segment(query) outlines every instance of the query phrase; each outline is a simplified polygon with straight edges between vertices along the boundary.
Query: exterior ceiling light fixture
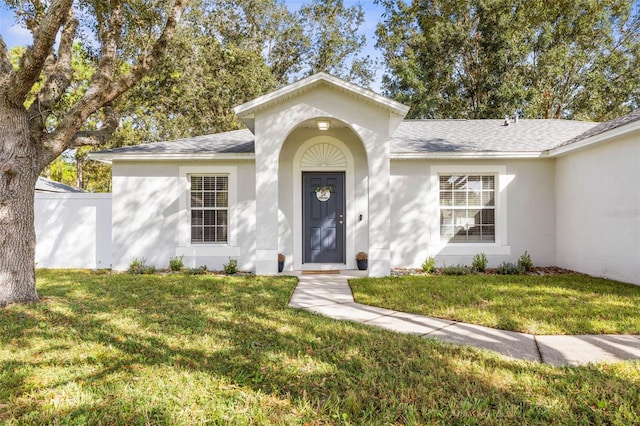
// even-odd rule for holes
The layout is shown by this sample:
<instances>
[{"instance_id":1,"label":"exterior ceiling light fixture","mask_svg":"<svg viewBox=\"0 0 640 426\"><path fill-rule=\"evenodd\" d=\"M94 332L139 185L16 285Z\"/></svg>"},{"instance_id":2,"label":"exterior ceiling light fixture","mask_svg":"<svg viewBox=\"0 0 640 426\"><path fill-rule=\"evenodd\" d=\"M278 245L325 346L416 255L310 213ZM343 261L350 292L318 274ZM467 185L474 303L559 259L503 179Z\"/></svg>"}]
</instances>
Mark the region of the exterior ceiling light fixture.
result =
<instances>
[{"instance_id":1,"label":"exterior ceiling light fixture","mask_svg":"<svg viewBox=\"0 0 640 426\"><path fill-rule=\"evenodd\" d=\"M317 120L317 124L318 130L325 131L329 129L330 127L330 121L328 120Z\"/></svg>"}]
</instances>

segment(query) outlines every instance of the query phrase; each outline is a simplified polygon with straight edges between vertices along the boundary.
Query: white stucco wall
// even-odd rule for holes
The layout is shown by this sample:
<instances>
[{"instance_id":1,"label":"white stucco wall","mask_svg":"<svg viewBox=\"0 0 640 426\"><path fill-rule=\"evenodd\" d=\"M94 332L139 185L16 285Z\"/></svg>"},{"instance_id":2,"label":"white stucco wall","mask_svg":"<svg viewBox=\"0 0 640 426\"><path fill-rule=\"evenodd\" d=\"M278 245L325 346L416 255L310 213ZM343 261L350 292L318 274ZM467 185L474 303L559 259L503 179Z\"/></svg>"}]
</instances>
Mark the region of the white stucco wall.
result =
<instances>
[{"instance_id":1,"label":"white stucco wall","mask_svg":"<svg viewBox=\"0 0 640 426\"><path fill-rule=\"evenodd\" d=\"M231 258L237 258L240 270L251 270L254 266L255 240L255 167L252 161L216 162L193 161L141 162L113 161L113 269L125 270L134 258L145 258L147 264L166 269L171 257L183 254L185 266L192 267L206 265L209 269L218 270ZM230 197L236 199L229 212L234 229L229 230L231 244L190 244L188 209L188 174L225 173L233 173L236 184Z\"/></svg>"},{"instance_id":2,"label":"white stucco wall","mask_svg":"<svg viewBox=\"0 0 640 426\"><path fill-rule=\"evenodd\" d=\"M435 255L439 265L470 264L474 254L481 252L488 254L490 265L494 267L505 261L515 262L526 249L537 266L556 264L554 160L530 160L471 161L395 160L391 162L391 263L393 267L419 267L428 255ZM230 257L238 258L240 269L251 270L255 267L256 236L255 171L253 162L119 162L113 164L113 268L124 271L134 258L145 258L148 264L165 269L171 257L184 254L187 267L203 266L219 270ZM504 246L496 248L489 245L472 244L464 247L452 244L454 251L433 251L440 241L432 241L433 228L438 226L438 216L433 214L433 202L437 203L437 186L432 186L431 176L433 167L462 167L466 168L497 167L506 170L505 189L508 193L506 208L496 214L507 214ZM230 168L237 170L235 243L224 246L185 245L180 236L188 227L185 169L213 173ZM294 269L294 215L296 208L294 200L294 158L301 144L317 135L314 129L297 129L288 138L279 157L278 228L278 250L287 256L286 270ZM366 157L361 143L349 128L334 129L330 136L338 138L353 155L354 167L354 191L353 209L347 213L347 220L351 221L354 243L349 258L357 251L368 251L368 202L366 192L368 177ZM364 220L358 220L361 213Z\"/></svg>"},{"instance_id":3,"label":"white stucco wall","mask_svg":"<svg viewBox=\"0 0 640 426\"><path fill-rule=\"evenodd\" d=\"M79 268L102 269L111 267L111 194L77 193L35 193L36 264L37 268Z\"/></svg>"},{"instance_id":4,"label":"white stucco wall","mask_svg":"<svg viewBox=\"0 0 640 426\"><path fill-rule=\"evenodd\" d=\"M623 137L564 155L557 159L556 183L557 199L557 264L562 267L593 275L640 284L640 137L637 132Z\"/></svg>"},{"instance_id":5,"label":"white stucco wall","mask_svg":"<svg viewBox=\"0 0 640 426\"><path fill-rule=\"evenodd\" d=\"M256 271L263 274L275 274L277 265L273 260L278 255L280 242L278 223L280 212L273 200L279 200L279 187L272 184L278 179L281 148L291 133L300 123L317 118L332 118L347 124L350 129L357 134L367 155L368 183L368 212L376 212L368 217L368 230L369 276L386 276L390 273L389 219L390 215L389 188L389 138L402 117L390 114L389 110L375 106L334 87L321 85L277 103L265 109L257 109L254 114L256 145L256 208L258 212L256 231Z\"/></svg>"},{"instance_id":6,"label":"white stucco wall","mask_svg":"<svg viewBox=\"0 0 640 426\"><path fill-rule=\"evenodd\" d=\"M490 267L495 267L504 261L515 262L527 250L536 266L555 265L555 219L554 160L531 159L527 160L485 160L481 161L463 160L395 160L391 162L391 250L393 267L419 267L429 255L435 255L439 266L461 264L470 265L474 254L483 252L487 255ZM494 169L504 170L503 182L506 208L501 206L495 215L507 215L503 238L499 247L494 244L451 244L441 247L437 237L439 233L439 218L437 210L438 196L438 187L432 179L432 169L445 170L450 167L459 170Z\"/></svg>"}]
</instances>

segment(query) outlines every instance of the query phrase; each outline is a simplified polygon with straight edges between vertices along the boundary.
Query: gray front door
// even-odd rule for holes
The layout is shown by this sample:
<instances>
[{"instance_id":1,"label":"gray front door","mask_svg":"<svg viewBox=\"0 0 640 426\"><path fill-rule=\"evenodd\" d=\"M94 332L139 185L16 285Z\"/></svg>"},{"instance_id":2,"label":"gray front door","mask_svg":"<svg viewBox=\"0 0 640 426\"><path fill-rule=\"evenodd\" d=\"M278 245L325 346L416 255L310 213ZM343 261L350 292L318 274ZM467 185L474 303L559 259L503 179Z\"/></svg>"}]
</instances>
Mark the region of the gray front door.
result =
<instances>
[{"instance_id":1,"label":"gray front door","mask_svg":"<svg viewBox=\"0 0 640 426\"><path fill-rule=\"evenodd\" d=\"M303 263L345 263L345 204L344 183L345 177L344 173L328 173L306 172L303 175L303 244L304 250ZM327 193L317 193L322 189L331 190Z\"/></svg>"}]
</instances>

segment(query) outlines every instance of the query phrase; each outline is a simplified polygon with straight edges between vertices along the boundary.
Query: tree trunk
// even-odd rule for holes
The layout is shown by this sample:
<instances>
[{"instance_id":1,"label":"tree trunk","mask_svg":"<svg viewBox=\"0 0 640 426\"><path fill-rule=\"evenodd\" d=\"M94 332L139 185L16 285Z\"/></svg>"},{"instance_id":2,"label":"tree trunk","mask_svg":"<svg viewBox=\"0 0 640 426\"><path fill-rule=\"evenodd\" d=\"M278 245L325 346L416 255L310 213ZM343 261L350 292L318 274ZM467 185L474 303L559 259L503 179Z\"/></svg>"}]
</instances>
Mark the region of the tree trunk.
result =
<instances>
[{"instance_id":1,"label":"tree trunk","mask_svg":"<svg viewBox=\"0 0 640 426\"><path fill-rule=\"evenodd\" d=\"M38 301L38 296L35 284L35 239L34 216L34 189L39 169L35 166L37 154L30 138L27 114L23 106L12 104L0 95L0 306L15 302L23 302Z\"/></svg>"},{"instance_id":2,"label":"tree trunk","mask_svg":"<svg viewBox=\"0 0 640 426\"><path fill-rule=\"evenodd\" d=\"M76 171L77 173L76 186L79 190L80 189L84 190L84 177L83 173L84 169L84 157L79 151L79 147L76 151L75 160L76 158Z\"/></svg>"}]
</instances>

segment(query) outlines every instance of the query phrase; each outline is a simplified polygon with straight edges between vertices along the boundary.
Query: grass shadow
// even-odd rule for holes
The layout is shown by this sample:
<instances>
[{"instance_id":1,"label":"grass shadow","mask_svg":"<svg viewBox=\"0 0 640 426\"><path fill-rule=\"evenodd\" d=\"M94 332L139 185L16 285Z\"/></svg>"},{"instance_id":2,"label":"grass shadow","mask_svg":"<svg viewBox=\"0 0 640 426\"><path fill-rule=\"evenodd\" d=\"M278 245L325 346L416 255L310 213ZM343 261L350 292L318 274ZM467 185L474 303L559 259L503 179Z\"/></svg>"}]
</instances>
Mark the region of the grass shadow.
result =
<instances>
[{"instance_id":1,"label":"grass shadow","mask_svg":"<svg viewBox=\"0 0 640 426\"><path fill-rule=\"evenodd\" d=\"M624 408L638 406L638 385L640 370L635 363L564 370L533 363L510 361L494 354L385 331L358 324L332 320L285 306L296 283L294 278L227 278L213 277L98 275L82 272L40 271L42 304L9 307L1 312L3 346L0 350L0 400L10 404L0 407L0 421L24 423L189 424L206 422L275 424L366 423L376 424L439 423L570 422L594 422L618 419L638 420L637 414ZM598 389L581 396L580 400L566 389Z\"/></svg>"}]
</instances>

